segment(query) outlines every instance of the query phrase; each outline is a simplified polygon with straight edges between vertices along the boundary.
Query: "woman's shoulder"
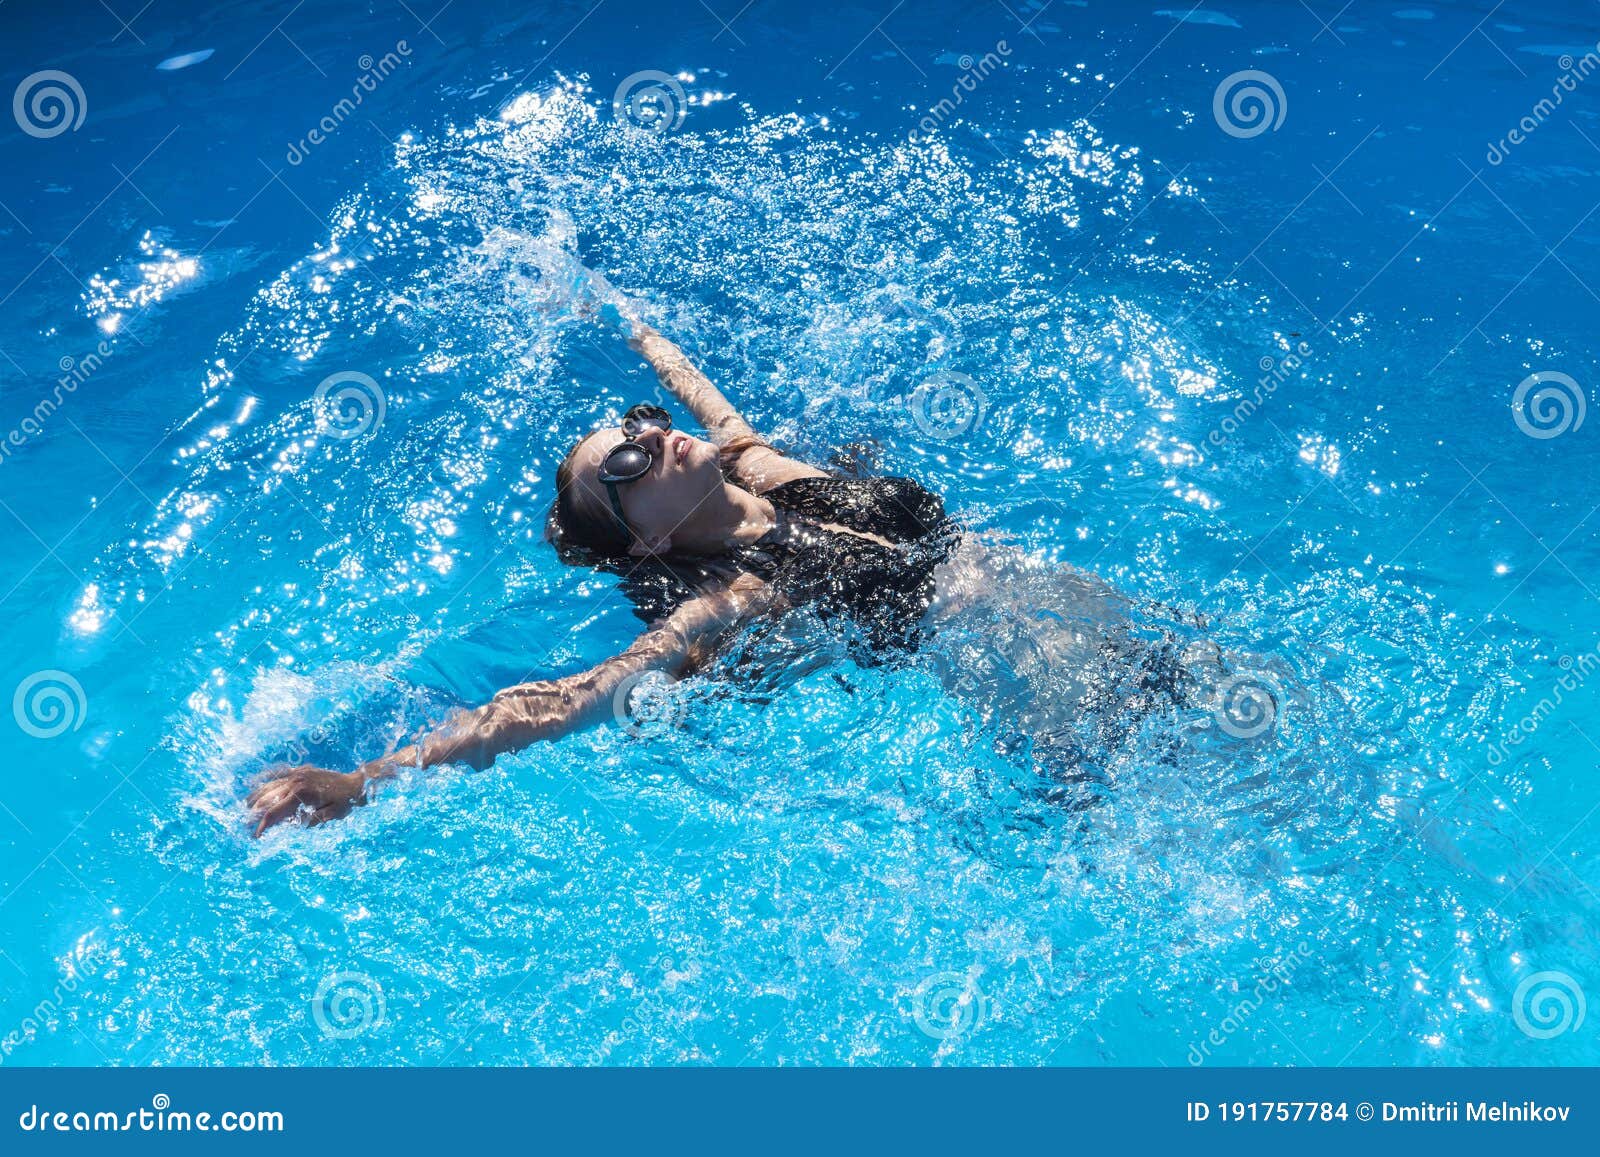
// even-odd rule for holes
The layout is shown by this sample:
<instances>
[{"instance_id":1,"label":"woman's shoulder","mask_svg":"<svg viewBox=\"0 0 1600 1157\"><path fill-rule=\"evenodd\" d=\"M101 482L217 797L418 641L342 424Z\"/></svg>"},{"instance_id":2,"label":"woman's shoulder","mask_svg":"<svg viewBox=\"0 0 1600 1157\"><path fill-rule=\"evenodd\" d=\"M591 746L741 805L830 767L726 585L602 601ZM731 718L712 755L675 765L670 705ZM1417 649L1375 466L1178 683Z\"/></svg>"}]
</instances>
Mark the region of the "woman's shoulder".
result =
<instances>
[{"instance_id":1,"label":"woman's shoulder","mask_svg":"<svg viewBox=\"0 0 1600 1157\"><path fill-rule=\"evenodd\" d=\"M742 445L736 443L724 448L723 454L735 480L753 493L763 495L789 482L816 477L826 477L824 472L789 457L762 441L753 439Z\"/></svg>"}]
</instances>

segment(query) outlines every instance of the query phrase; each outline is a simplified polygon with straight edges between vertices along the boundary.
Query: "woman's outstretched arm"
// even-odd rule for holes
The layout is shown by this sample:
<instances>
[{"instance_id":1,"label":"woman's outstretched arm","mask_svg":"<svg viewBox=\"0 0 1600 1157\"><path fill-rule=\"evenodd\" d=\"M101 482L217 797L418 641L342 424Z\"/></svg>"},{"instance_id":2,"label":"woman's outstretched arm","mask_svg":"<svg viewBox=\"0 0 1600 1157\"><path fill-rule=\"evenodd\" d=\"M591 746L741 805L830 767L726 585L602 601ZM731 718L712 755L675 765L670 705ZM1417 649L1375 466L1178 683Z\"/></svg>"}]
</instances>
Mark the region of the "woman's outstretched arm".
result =
<instances>
[{"instance_id":1,"label":"woman's outstretched arm","mask_svg":"<svg viewBox=\"0 0 1600 1157\"><path fill-rule=\"evenodd\" d=\"M755 437L755 431L726 397L687 356L680 347L643 322L627 319L621 327L628 345L649 363L663 385L690 411L716 444L721 446L738 439Z\"/></svg>"},{"instance_id":2,"label":"woman's outstretched arm","mask_svg":"<svg viewBox=\"0 0 1600 1157\"><path fill-rule=\"evenodd\" d=\"M643 322L623 317L620 327L632 348L647 360L664 386L687 407L719 447L745 438L752 443L740 452L733 468L740 482L757 494L797 478L823 477L825 472L787 457L766 444L731 403L677 345Z\"/></svg>"},{"instance_id":3,"label":"woman's outstretched arm","mask_svg":"<svg viewBox=\"0 0 1600 1157\"><path fill-rule=\"evenodd\" d=\"M457 710L445 723L410 746L365 763L351 773L339 773L308 765L292 768L254 790L248 800L257 837L276 823L298 817L309 826L340 818L369 799L376 785L404 770L454 762L485 769L499 755L523 749L538 740L555 738L603 719L612 709L613 698L626 680L652 670L680 674L694 665L717 635L762 612L769 606L770 588L750 575L742 575L722 590L701 595L646 631L623 653L575 676L508 687L480 708Z\"/></svg>"},{"instance_id":4,"label":"woman's outstretched arm","mask_svg":"<svg viewBox=\"0 0 1600 1157\"><path fill-rule=\"evenodd\" d=\"M719 447L739 439L755 437L754 430L723 394L699 369L678 346L640 319L637 305L598 271L578 265L589 303L585 308L616 329L634 351L640 354L653 368L662 384L689 410Z\"/></svg>"},{"instance_id":5,"label":"woman's outstretched arm","mask_svg":"<svg viewBox=\"0 0 1600 1157\"><path fill-rule=\"evenodd\" d=\"M693 415L720 448L736 442L748 442L732 466L740 483L757 494L794 479L826 476L823 471L791 459L769 446L725 396L678 345L641 320L635 305L596 270L583 270L599 317L618 330L630 347L648 362L662 383Z\"/></svg>"}]
</instances>

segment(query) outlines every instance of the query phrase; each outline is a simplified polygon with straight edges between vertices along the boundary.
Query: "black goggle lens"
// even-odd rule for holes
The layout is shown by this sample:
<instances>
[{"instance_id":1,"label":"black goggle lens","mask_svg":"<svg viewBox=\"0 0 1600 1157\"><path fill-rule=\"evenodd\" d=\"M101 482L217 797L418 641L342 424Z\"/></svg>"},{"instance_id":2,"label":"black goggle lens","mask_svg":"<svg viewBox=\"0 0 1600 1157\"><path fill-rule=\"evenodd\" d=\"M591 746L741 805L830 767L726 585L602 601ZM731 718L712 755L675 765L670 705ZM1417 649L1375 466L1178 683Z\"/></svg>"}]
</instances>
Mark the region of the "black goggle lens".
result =
<instances>
[{"instance_id":1,"label":"black goggle lens","mask_svg":"<svg viewBox=\"0 0 1600 1157\"><path fill-rule=\"evenodd\" d=\"M632 481L647 473L651 465L650 454L642 447L633 443L623 443L612 449L603 460L601 466L601 480L612 482Z\"/></svg>"},{"instance_id":2,"label":"black goggle lens","mask_svg":"<svg viewBox=\"0 0 1600 1157\"><path fill-rule=\"evenodd\" d=\"M649 471L652 461L649 452L635 441L641 434L652 428L659 429L664 433L672 430L672 420L668 411L654 405L641 403L630 408L622 420L622 430L627 440L613 448L602 461L600 469L601 481L607 483L629 482L638 479Z\"/></svg>"},{"instance_id":3,"label":"black goggle lens","mask_svg":"<svg viewBox=\"0 0 1600 1157\"><path fill-rule=\"evenodd\" d=\"M670 414L662 408L649 404L640 403L632 407L626 412L622 424L622 430L627 438L635 438L649 428L658 428L664 432L670 432L672 428L672 420Z\"/></svg>"}]
</instances>

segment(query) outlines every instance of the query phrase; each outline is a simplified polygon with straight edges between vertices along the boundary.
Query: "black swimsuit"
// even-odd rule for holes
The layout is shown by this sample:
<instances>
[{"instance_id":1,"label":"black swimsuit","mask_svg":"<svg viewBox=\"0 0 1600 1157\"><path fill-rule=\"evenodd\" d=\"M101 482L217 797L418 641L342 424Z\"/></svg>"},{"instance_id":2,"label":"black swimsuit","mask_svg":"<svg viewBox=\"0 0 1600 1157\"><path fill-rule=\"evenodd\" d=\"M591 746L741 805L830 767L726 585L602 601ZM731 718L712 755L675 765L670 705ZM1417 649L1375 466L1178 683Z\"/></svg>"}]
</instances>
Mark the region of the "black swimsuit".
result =
<instances>
[{"instance_id":1,"label":"black swimsuit","mask_svg":"<svg viewBox=\"0 0 1600 1157\"><path fill-rule=\"evenodd\" d=\"M904 477L852 479L826 477L797 479L762 494L775 506L776 526L755 543L731 552L740 567L764 579L793 604L814 604L823 616L847 615L861 625L874 647L912 647L918 640L918 623L934 597L933 569L948 556L956 535L939 499L917 483ZM820 524L834 524L859 534L829 530ZM871 534L895 545L888 546L860 535Z\"/></svg>"},{"instance_id":2,"label":"black swimsuit","mask_svg":"<svg viewBox=\"0 0 1600 1157\"><path fill-rule=\"evenodd\" d=\"M660 567L639 566L626 575L624 583L640 617L654 623L713 582L725 582L742 571L768 582L793 605L813 605L825 619L844 615L860 625L874 650L914 648L919 638L918 624L934 595L933 571L953 547L957 534L938 497L907 477L857 479L820 477L794 480L762 493L775 506L776 526L758 541L733 549L725 559L698 561L676 557ZM858 534L828 530L822 524L834 524ZM860 536L868 533L895 545L889 546Z\"/></svg>"}]
</instances>

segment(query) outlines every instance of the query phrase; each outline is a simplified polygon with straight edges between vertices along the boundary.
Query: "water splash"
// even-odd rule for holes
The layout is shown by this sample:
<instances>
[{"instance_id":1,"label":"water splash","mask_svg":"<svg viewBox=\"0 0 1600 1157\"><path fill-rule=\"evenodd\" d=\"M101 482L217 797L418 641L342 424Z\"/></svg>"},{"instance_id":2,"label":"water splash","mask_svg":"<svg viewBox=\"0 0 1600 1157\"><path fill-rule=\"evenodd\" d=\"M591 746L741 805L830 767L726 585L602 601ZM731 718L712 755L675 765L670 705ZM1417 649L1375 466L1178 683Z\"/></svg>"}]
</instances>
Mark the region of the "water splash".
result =
<instances>
[{"instance_id":1,"label":"water splash","mask_svg":"<svg viewBox=\"0 0 1600 1157\"><path fill-rule=\"evenodd\" d=\"M187 473L147 525L101 559L93 607L186 654L191 697L174 721L172 755L189 812L150 835L150 852L179 876L172 896L218 913L216 934L200 943L140 926L123 950L141 968L139 993L96 1004L107 1047L194 1064L246 1054L273 1062L1108 1061L1155 1056L1301 1061L1288 1041L1334 1039L1340 1016L1378 1027L1372 1008L1409 1009L1386 1058L1448 1059L1481 1033L1480 996L1519 932L1491 906L1516 856L1434 822L1433 802L1482 776L1456 752L1512 693L1496 671L1529 647L1512 627L1477 646L1400 572L1338 566L1311 533L1287 584L1226 563L1256 538L1249 497L1293 487L1282 462L1202 462L1193 449L1247 385L1223 367L1255 364L1254 335L1182 324L1208 306L1266 313L1266 303L1192 253L1163 253L1129 231L1153 194L1140 153L1082 123L1027 135L1010 161L963 157L941 138L889 143L805 115L761 116L724 132L656 134L615 122L581 82L558 82L485 120L402 141L392 170L340 202L324 244L264 288L218 350L176 460ZM686 726L664 745L601 729L505 759L487 774L413 777L343 824L244 843L239 798L251 774L307 742L327 762L354 761L458 702L620 650L636 626L608 579L560 568L538 541L553 466L575 436L654 386L640 366L580 316L576 257L643 297L649 318L690 348L762 429L815 460L851 443L884 471L916 473L1006 556L1005 598L910 669L856 668L841 648L777 679L685 682ZM1209 685L1157 704L1141 687L1141 656L1205 645L1256 661L1283 693L1265 738L1227 735ZM1111 729L1062 714L1077 642L1114 625L1128 649L1100 684L1145 697ZM909 399L934 372L967 374L988 398L981 429L957 443L919 433ZM309 1002L322 979L354 970L384 993L385 1023L352 1040L319 1034ZM349 439L319 428L315 388L336 373L365 374L383 394L383 420ZM203 1042L159 1026L149 1011L178 999L218 1014ZM935 667L998 653L978 694L951 696ZM1069 774L1092 771L1093 807L1050 793L1046 755ZM1285 977L1271 1020L1236 1013L1263 977ZM800 621L729 658L755 667ZM933 992L957 993L947 1018L922 1007ZM1515 792L1523 772L1511 767L1483 793ZM1158 194L1181 210L1194 191L1169 181Z\"/></svg>"}]
</instances>

